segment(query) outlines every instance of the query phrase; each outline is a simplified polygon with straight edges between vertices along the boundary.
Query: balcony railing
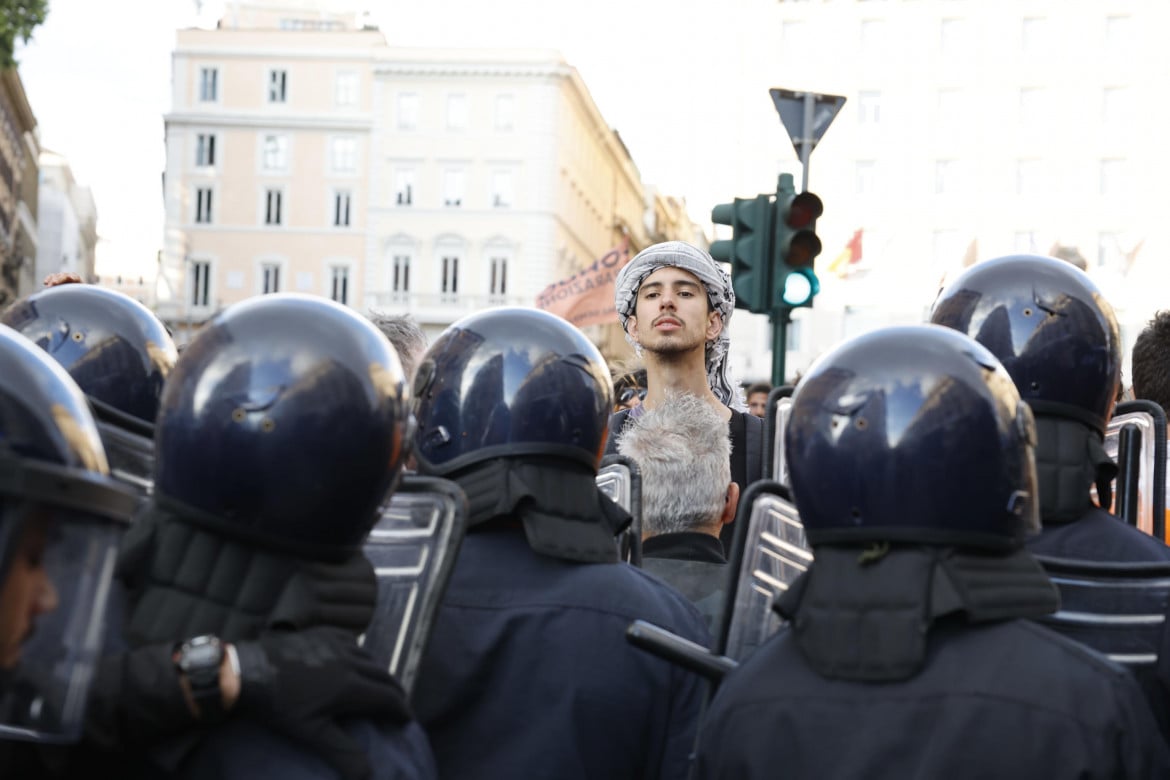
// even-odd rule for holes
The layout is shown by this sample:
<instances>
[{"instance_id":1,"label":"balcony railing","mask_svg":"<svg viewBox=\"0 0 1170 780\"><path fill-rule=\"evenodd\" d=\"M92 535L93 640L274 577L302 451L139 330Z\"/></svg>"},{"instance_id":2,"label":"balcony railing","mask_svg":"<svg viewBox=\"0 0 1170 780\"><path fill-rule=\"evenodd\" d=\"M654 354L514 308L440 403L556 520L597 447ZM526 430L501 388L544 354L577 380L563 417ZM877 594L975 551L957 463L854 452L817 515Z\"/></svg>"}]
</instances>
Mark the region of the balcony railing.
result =
<instances>
[{"instance_id":1,"label":"balcony railing","mask_svg":"<svg viewBox=\"0 0 1170 780\"><path fill-rule=\"evenodd\" d=\"M463 316L480 310L501 306L534 306L534 298L528 296L484 294L392 292L378 292L366 294L367 307L402 314L410 314L417 320L424 322L451 322Z\"/></svg>"}]
</instances>

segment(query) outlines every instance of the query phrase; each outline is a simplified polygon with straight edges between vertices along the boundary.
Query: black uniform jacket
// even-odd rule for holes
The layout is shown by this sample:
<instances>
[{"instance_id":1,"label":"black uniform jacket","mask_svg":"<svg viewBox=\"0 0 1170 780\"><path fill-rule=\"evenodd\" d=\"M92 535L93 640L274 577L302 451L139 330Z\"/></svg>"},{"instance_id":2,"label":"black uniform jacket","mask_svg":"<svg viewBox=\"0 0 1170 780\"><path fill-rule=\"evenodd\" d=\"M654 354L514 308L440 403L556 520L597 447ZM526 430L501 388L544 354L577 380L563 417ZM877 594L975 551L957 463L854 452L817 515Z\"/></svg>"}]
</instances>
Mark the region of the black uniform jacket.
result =
<instances>
[{"instance_id":1,"label":"black uniform jacket","mask_svg":"<svg viewBox=\"0 0 1170 780\"><path fill-rule=\"evenodd\" d=\"M699 778L945 778L1170 778L1170 761L1137 685L1127 671L1082 646L1023 619L982 624L939 627L932 633L926 663L918 675L904 681L871 683L823 678L810 668L789 631L778 633L725 680L705 719L697 760Z\"/></svg>"},{"instance_id":2,"label":"black uniform jacket","mask_svg":"<svg viewBox=\"0 0 1170 780\"><path fill-rule=\"evenodd\" d=\"M465 539L433 631L414 695L415 712L430 738L442 777L451 779L538 778L611 780L653 778L685 779L705 686L696 676L627 644L624 633L632 620L642 617L701 644L708 644L708 632L696 609L681 596L649 575L625 563L581 564L533 553L519 529L474 530Z\"/></svg>"}]
</instances>

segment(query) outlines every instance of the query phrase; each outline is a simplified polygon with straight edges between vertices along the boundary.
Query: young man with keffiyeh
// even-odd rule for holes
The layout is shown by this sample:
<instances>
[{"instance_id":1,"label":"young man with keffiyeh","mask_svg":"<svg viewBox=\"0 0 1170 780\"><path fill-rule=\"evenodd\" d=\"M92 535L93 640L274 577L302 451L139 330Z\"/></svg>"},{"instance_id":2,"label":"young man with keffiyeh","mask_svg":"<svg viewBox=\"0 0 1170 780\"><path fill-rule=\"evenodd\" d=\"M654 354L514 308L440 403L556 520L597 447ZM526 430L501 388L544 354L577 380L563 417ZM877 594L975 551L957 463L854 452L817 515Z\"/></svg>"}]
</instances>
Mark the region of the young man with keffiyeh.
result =
<instances>
[{"instance_id":1,"label":"young man with keffiyeh","mask_svg":"<svg viewBox=\"0 0 1170 780\"><path fill-rule=\"evenodd\" d=\"M619 273L615 286L615 305L626 336L646 365L648 390L641 406L615 414L611 419L607 452L615 452L626 421L666 402L667 393L692 394L708 402L728 422L732 448L730 461L732 478L742 492L750 483L762 478L763 420L749 413L741 391L728 377L727 358L730 340L726 328L734 308L735 298L729 275L705 251L684 242L674 241L652 245L635 256ZM730 547L731 525L726 525L722 537L725 548Z\"/></svg>"}]
</instances>

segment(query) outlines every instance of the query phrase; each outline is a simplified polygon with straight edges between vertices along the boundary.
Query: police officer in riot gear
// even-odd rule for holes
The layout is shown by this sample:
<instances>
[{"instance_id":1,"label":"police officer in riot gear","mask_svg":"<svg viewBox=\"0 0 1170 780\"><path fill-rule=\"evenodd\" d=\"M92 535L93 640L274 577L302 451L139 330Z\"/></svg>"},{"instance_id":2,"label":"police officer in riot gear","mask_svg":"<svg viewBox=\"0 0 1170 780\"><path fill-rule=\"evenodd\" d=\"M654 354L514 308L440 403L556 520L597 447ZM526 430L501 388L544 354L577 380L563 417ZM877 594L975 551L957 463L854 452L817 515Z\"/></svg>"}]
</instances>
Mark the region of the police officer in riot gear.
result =
<instances>
[{"instance_id":1,"label":"police officer in riot gear","mask_svg":"<svg viewBox=\"0 0 1170 780\"><path fill-rule=\"evenodd\" d=\"M409 443L409 402L401 367L390 345L374 326L347 308L309 295L273 295L234 305L210 322L182 355L162 394L156 432L155 495L124 543L117 570L132 603L122 631L129 649L103 663L88 729L92 746L122 750L113 763L126 772L126 753L139 753L138 771L184 777L432 777L433 760L421 729L413 722L401 688L356 645L373 613L377 583L361 546L387 494L399 477Z\"/></svg>"},{"instance_id":2,"label":"police officer in riot gear","mask_svg":"<svg viewBox=\"0 0 1170 780\"><path fill-rule=\"evenodd\" d=\"M177 350L163 323L141 303L119 292L94 285L70 284L44 290L17 302L7 309L0 320L37 344L65 368L90 399L99 415L123 421L128 426L154 424L164 382L177 361Z\"/></svg>"},{"instance_id":3,"label":"police officer in riot gear","mask_svg":"<svg viewBox=\"0 0 1170 780\"><path fill-rule=\"evenodd\" d=\"M641 617L704 644L708 633L696 609L664 584L618 560L614 536L629 523L629 516L597 491L595 476L605 447L612 397L608 368L595 346L573 326L550 314L532 309L500 308L471 315L449 327L427 351L416 375L416 455L421 473L446 477L460 484L470 502L470 525L437 619L413 701L431 739L443 778L677 778L685 776L703 694L698 677L626 646L624 633L631 620Z\"/></svg>"},{"instance_id":4,"label":"police officer in riot gear","mask_svg":"<svg viewBox=\"0 0 1170 780\"><path fill-rule=\"evenodd\" d=\"M844 343L815 363L796 390L785 445L793 496L816 557L809 570L777 601L776 609L789 623L725 679L705 718L697 758L699 778L828 777L1165 777L1170 761L1140 692L1128 671L1026 619L1056 610L1058 594L1022 542L1038 529L1032 415L992 353L964 335L929 325L879 330Z\"/></svg>"},{"instance_id":5,"label":"police officer in riot gear","mask_svg":"<svg viewBox=\"0 0 1170 780\"><path fill-rule=\"evenodd\" d=\"M0 326L0 776L27 777L43 771L42 753L27 742L60 742L78 739L88 686L99 645L100 631L112 569L107 565L137 503L134 494L111 479L100 438L82 392L57 363L9 328Z\"/></svg>"},{"instance_id":6,"label":"police officer in riot gear","mask_svg":"<svg viewBox=\"0 0 1170 780\"><path fill-rule=\"evenodd\" d=\"M1118 471L1103 449L1102 438L1118 393L1122 360L1119 330L1114 311L1086 274L1069 263L1049 257L1021 255L998 258L973 266L942 291L933 308L930 321L968 334L989 349L1003 364L1036 417L1038 436L1036 456L1043 532L1028 544L1034 553L1063 558L1125 562L1170 560L1170 546L1121 522L1108 512L1110 483ZM1089 493L1094 484L1105 508L1094 505Z\"/></svg>"},{"instance_id":7,"label":"police officer in riot gear","mask_svg":"<svg viewBox=\"0 0 1170 780\"><path fill-rule=\"evenodd\" d=\"M3 314L0 320L37 344L62 365L87 396L94 411L114 476L147 492L152 466L153 427L163 386L177 360L177 349L163 323L144 305L122 293L94 285L64 283L15 302Z\"/></svg>"}]
</instances>

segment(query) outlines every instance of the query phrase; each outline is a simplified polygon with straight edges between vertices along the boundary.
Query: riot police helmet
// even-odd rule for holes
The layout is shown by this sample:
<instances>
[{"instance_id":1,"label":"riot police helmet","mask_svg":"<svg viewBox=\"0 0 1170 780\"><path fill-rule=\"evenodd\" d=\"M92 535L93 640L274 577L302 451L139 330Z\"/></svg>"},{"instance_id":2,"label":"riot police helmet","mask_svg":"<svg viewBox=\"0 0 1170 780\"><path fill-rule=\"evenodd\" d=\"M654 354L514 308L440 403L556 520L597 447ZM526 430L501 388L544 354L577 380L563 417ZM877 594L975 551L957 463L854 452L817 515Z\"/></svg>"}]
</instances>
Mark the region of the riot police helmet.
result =
<instances>
[{"instance_id":1,"label":"riot police helmet","mask_svg":"<svg viewBox=\"0 0 1170 780\"><path fill-rule=\"evenodd\" d=\"M101 629L118 542L136 506L135 493L111 479L100 436L83 392L58 363L9 327L0 325L0 737L46 741L68 741L79 736L85 696L100 647Z\"/></svg>"},{"instance_id":2,"label":"riot police helmet","mask_svg":"<svg viewBox=\"0 0 1170 780\"><path fill-rule=\"evenodd\" d=\"M1000 360L1035 413L1076 419L1102 432L1111 414L1120 381L1122 359L1119 329L1114 311L1086 273L1065 261L1037 255L1012 255L987 261L969 268L941 292L932 309L931 322L963 332L980 342Z\"/></svg>"},{"instance_id":3,"label":"riot police helmet","mask_svg":"<svg viewBox=\"0 0 1170 780\"><path fill-rule=\"evenodd\" d=\"M569 322L541 310L517 307L502 307L469 315L450 326L425 353L415 378L416 420L415 453L422 471L446 476L472 465L500 457L533 457L543 461L550 458L580 464L596 472L604 451L613 392L605 360L592 342Z\"/></svg>"},{"instance_id":4,"label":"riot police helmet","mask_svg":"<svg viewBox=\"0 0 1170 780\"><path fill-rule=\"evenodd\" d=\"M134 428L134 423L152 424L157 414L159 399L165 381L177 361L177 349L164 324L143 304L120 292L94 285L67 284L46 289L17 302L3 314L2 321L38 345L64 367L90 399L100 417L122 422Z\"/></svg>"},{"instance_id":5,"label":"riot police helmet","mask_svg":"<svg viewBox=\"0 0 1170 780\"><path fill-rule=\"evenodd\" d=\"M793 495L810 543L911 542L1003 549L1015 548L1040 529L1033 449L1035 440L1034 420L1001 364L987 349L963 334L937 325L883 328L844 342L813 364L796 389L784 444Z\"/></svg>"},{"instance_id":6,"label":"riot police helmet","mask_svg":"<svg viewBox=\"0 0 1170 780\"><path fill-rule=\"evenodd\" d=\"M282 293L253 298L233 305L210 321L185 349L164 390L156 430L155 499L158 506L217 533L308 559L342 560L358 550L379 515L379 508L399 477L409 447L410 408L402 368L392 346L370 322L347 307L316 296Z\"/></svg>"}]
</instances>

